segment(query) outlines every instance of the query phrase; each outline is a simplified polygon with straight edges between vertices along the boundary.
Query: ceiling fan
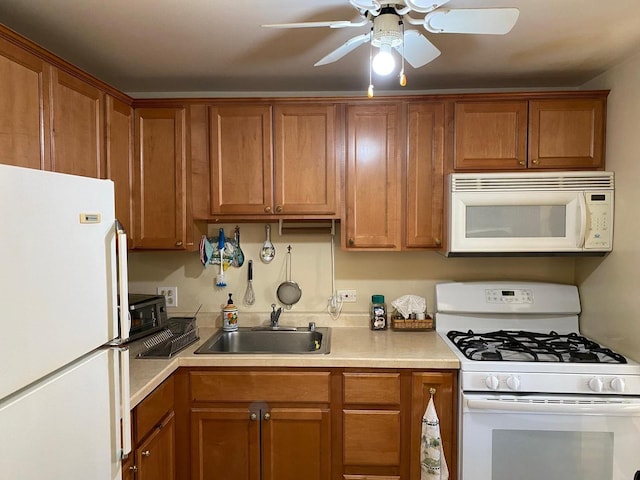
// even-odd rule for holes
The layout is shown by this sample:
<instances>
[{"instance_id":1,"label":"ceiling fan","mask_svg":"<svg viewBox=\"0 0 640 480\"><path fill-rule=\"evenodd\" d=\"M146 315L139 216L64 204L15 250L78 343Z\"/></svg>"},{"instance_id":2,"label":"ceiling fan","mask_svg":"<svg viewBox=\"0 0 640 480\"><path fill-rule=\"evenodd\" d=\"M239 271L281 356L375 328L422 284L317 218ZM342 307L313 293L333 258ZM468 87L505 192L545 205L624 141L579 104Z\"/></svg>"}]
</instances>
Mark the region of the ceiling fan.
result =
<instances>
[{"instance_id":1,"label":"ceiling fan","mask_svg":"<svg viewBox=\"0 0 640 480\"><path fill-rule=\"evenodd\" d=\"M365 43L371 43L371 56L370 67L380 75L390 74L396 66L390 49L395 49L412 67L419 68L432 61L440 55L441 51L417 29L405 29L406 24L423 28L429 33L495 34L499 35L508 33L516 23L519 13L518 8L448 9L440 8L450 0L349 0L350 4L358 11L358 18L351 21L329 21L273 24L261 25L270 28L304 28L315 27L346 28L370 26L370 31L353 37L318 61L314 66L320 66L335 62ZM379 53L373 58L373 47L379 47ZM401 83L403 87L404 67L401 72Z\"/></svg>"}]
</instances>

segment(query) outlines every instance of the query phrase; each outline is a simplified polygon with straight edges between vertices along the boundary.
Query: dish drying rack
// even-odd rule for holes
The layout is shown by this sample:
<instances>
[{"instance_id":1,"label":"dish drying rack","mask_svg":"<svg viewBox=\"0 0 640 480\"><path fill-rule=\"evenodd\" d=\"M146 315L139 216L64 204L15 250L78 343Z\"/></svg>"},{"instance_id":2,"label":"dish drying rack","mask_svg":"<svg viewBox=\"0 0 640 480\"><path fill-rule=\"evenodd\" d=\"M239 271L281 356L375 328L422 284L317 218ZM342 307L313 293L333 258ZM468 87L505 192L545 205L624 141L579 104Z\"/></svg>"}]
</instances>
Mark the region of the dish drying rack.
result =
<instances>
[{"instance_id":1,"label":"dish drying rack","mask_svg":"<svg viewBox=\"0 0 640 480\"><path fill-rule=\"evenodd\" d=\"M170 358L192 344L199 340L198 331L196 327L196 317L170 317L165 328L159 332L143 342L145 350L137 355L137 358Z\"/></svg>"}]
</instances>

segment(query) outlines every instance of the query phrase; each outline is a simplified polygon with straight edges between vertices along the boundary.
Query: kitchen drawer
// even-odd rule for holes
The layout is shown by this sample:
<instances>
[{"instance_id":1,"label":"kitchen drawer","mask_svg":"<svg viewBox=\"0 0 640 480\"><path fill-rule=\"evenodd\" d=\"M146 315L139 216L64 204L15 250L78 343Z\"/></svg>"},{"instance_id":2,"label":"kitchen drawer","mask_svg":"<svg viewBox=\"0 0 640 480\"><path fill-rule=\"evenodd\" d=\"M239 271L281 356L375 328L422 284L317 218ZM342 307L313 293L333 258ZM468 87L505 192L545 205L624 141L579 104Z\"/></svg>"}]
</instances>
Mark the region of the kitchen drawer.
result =
<instances>
[{"instance_id":1,"label":"kitchen drawer","mask_svg":"<svg viewBox=\"0 0 640 480\"><path fill-rule=\"evenodd\" d=\"M343 373L344 391L344 403L348 404L389 405L400 405L400 373Z\"/></svg>"},{"instance_id":2,"label":"kitchen drawer","mask_svg":"<svg viewBox=\"0 0 640 480\"><path fill-rule=\"evenodd\" d=\"M400 465L401 424L399 411L389 410L343 410L343 465L368 466L396 466Z\"/></svg>"},{"instance_id":3,"label":"kitchen drawer","mask_svg":"<svg viewBox=\"0 0 640 480\"><path fill-rule=\"evenodd\" d=\"M161 423L166 414L173 410L174 400L174 384L173 375L166 380L144 399L135 409L135 442L137 444L155 427Z\"/></svg>"},{"instance_id":4,"label":"kitchen drawer","mask_svg":"<svg viewBox=\"0 0 640 480\"><path fill-rule=\"evenodd\" d=\"M254 401L277 402L317 402L328 403L330 399L330 372L197 372L190 373L191 397L192 401L201 402L250 402Z\"/></svg>"}]
</instances>

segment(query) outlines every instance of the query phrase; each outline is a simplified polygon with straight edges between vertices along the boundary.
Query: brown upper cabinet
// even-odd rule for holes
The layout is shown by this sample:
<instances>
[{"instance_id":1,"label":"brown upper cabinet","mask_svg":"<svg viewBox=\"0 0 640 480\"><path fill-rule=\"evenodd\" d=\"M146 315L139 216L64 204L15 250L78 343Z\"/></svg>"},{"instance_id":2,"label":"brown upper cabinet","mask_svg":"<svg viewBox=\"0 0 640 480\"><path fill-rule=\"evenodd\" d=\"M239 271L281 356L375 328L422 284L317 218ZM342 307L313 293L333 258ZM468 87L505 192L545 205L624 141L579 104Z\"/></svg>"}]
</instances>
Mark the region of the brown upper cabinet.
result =
<instances>
[{"instance_id":1,"label":"brown upper cabinet","mask_svg":"<svg viewBox=\"0 0 640 480\"><path fill-rule=\"evenodd\" d=\"M402 109L400 103L373 103L352 105L347 106L346 173L346 202L343 232L343 247L350 249L390 250L401 250L401 144L401 121Z\"/></svg>"},{"instance_id":2,"label":"brown upper cabinet","mask_svg":"<svg viewBox=\"0 0 640 480\"><path fill-rule=\"evenodd\" d=\"M207 152L202 127L207 124L206 114L200 106L192 106L193 132L191 149L194 171L194 216L200 218L235 217L239 218L318 217L338 217L338 164L336 150L336 106L332 104L314 103L289 104L283 103L225 103L208 106L209 143ZM210 182L205 192L202 174L209 176Z\"/></svg>"},{"instance_id":3,"label":"brown upper cabinet","mask_svg":"<svg viewBox=\"0 0 640 480\"><path fill-rule=\"evenodd\" d=\"M52 107L51 162L53 171L97 178L105 178L103 125L104 117L104 93L97 88L54 67L52 78Z\"/></svg>"},{"instance_id":4,"label":"brown upper cabinet","mask_svg":"<svg viewBox=\"0 0 640 480\"><path fill-rule=\"evenodd\" d=\"M489 170L502 171L528 169L604 169L604 143L606 92L589 92L576 95L569 91L564 97L523 99L461 100L455 102L453 171Z\"/></svg>"},{"instance_id":5,"label":"brown upper cabinet","mask_svg":"<svg viewBox=\"0 0 640 480\"><path fill-rule=\"evenodd\" d=\"M444 185L444 154L445 106L443 102L415 102L407 105L407 136L406 203L406 209L403 247L407 249L441 248L443 231Z\"/></svg>"},{"instance_id":6,"label":"brown upper cabinet","mask_svg":"<svg viewBox=\"0 0 640 480\"><path fill-rule=\"evenodd\" d=\"M466 102L462 101L455 104L455 124L454 128L455 146L454 169L459 170L489 169L496 170L527 168L527 101Z\"/></svg>"},{"instance_id":7,"label":"brown upper cabinet","mask_svg":"<svg viewBox=\"0 0 640 480\"><path fill-rule=\"evenodd\" d=\"M106 133L105 137L106 153L106 177L114 181L115 197L115 206L116 216L127 232L128 236L129 248L133 245L134 232L132 228L133 222L131 194L133 185L134 155L133 143L134 131L134 114L131 106L109 95L106 98L106 119L105 123Z\"/></svg>"},{"instance_id":8,"label":"brown upper cabinet","mask_svg":"<svg viewBox=\"0 0 640 480\"><path fill-rule=\"evenodd\" d=\"M135 123L136 127L133 196L133 233L133 247L139 249L184 249L188 247L187 230L187 204L186 199L187 177L185 108L142 108L135 111Z\"/></svg>"},{"instance_id":9,"label":"brown upper cabinet","mask_svg":"<svg viewBox=\"0 0 640 480\"><path fill-rule=\"evenodd\" d=\"M589 169L604 169L605 98L586 99L537 100L529 102L529 166L533 168Z\"/></svg>"},{"instance_id":10,"label":"brown upper cabinet","mask_svg":"<svg viewBox=\"0 0 640 480\"><path fill-rule=\"evenodd\" d=\"M38 57L0 37L0 113L0 161L6 164L37 169L50 169L50 119L48 114L50 89L50 65Z\"/></svg>"},{"instance_id":11,"label":"brown upper cabinet","mask_svg":"<svg viewBox=\"0 0 640 480\"><path fill-rule=\"evenodd\" d=\"M347 110L346 203L343 232L343 248L352 249L384 250L439 249L442 243L444 188L443 180L444 157L445 104L441 102L416 102L407 103L350 105Z\"/></svg>"}]
</instances>

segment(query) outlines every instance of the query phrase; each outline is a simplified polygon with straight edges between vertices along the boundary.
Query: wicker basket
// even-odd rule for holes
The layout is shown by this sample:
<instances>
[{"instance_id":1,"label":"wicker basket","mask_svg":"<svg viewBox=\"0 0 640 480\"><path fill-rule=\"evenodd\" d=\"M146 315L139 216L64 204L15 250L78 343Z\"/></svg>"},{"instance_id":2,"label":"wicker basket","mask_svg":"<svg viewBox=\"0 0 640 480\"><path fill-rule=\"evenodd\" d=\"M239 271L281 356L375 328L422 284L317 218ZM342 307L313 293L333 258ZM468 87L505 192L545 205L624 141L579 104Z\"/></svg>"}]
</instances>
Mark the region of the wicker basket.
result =
<instances>
[{"instance_id":1,"label":"wicker basket","mask_svg":"<svg viewBox=\"0 0 640 480\"><path fill-rule=\"evenodd\" d=\"M428 314L425 319L405 319L401 317L392 317L391 321L391 325L392 329L402 331L429 331L434 330L435 325L433 318Z\"/></svg>"}]
</instances>

